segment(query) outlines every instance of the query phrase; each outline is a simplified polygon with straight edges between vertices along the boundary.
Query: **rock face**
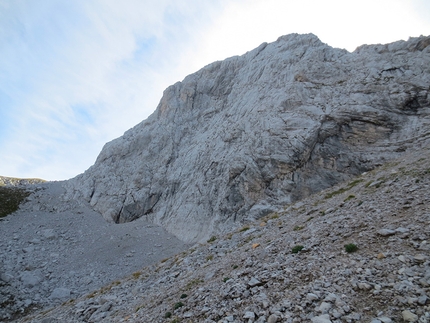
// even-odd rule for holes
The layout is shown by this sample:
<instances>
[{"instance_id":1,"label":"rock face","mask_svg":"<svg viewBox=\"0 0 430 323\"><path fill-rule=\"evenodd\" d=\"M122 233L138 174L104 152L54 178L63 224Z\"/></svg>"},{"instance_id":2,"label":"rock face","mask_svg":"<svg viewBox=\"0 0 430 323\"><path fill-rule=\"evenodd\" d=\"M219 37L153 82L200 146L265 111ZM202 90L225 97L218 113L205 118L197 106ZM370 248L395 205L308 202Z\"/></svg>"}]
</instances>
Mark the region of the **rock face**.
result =
<instances>
[{"instance_id":1,"label":"rock face","mask_svg":"<svg viewBox=\"0 0 430 323\"><path fill-rule=\"evenodd\" d=\"M64 198L84 198L107 219L122 223L144 216L187 242L205 240L217 231L226 232L246 222L266 215L277 206L293 202L368 170L398 156L411 146L417 147L429 138L430 86L430 37L421 37L385 45L361 46L352 53L326 45L312 34L304 35L290 34L270 44L265 43L242 56L211 64L166 89L157 109L149 118L128 131L121 137L106 144L94 165L85 172L65 184L67 192Z\"/></svg>"}]
</instances>

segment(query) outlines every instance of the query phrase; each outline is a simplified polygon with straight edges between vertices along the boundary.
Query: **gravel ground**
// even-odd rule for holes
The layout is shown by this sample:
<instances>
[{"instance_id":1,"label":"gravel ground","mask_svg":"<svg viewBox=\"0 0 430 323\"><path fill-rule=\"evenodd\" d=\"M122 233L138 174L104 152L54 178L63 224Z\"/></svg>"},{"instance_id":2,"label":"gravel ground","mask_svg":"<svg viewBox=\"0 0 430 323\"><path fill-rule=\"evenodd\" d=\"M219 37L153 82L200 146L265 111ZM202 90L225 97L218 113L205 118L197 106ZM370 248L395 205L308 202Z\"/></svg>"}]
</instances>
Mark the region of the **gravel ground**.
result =
<instances>
[{"instance_id":1,"label":"gravel ground","mask_svg":"<svg viewBox=\"0 0 430 323\"><path fill-rule=\"evenodd\" d=\"M28 313L35 309L58 304L81 295L132 273L143 267L159 261L186 249L186 245L160 227L148 222L143 218L133 222L120 225L106 222L102 217L87 206L72 202L61 201L62 188L61 181L29 186L32 193L18 211L0 220L0 321L13 319L23 313Z\"/></svg>"},{"instance_id":2,"label":"gravel ground","mask_svg":"<svg viewBox=\"0 0 430 323\"><path fill-rule=\"evenodd\" d=\"M145 322L176 323L180 322L235 323L330 323L359 322L376 323L407 322L430 323L430 196L430 149L423 148L357 178L305 199L224 236L213 237L206 243L198 245L158 263L144 268L125 278L51 309L25 316L20 322L43 323L78 322ZM353 252L347 252L345 247L349 243L359 248Z\"/></svg>"}]
</instances>

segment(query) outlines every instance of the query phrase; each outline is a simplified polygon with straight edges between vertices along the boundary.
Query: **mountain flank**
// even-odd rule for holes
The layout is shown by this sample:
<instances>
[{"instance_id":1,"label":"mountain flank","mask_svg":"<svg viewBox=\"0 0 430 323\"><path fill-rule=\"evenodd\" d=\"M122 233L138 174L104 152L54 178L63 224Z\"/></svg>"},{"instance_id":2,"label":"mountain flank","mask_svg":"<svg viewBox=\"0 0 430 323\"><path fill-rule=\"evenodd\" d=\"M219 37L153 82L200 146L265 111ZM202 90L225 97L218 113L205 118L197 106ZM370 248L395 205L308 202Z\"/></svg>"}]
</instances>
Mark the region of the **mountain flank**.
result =
<instances>
[{"instance_id":1,"label":"mountain flank","mask_svg":"<svg viewBox=\"0 0 430 323\"><path fill-rule=\"evenodd\" d=\"M215 234L228 232L267 215L282 205L294 202L365 172L400 156L408 149L425 145L429 138L430 38L425 36L383 45L363 45L352 53L323 44L314 34L280 36L275 43L264 43L248 53L211 64L166 89L156 111L149 117L117 139L106 144L93 166L84 173L65 183L65 200L81 200L88 203L106 219L118 223L130 222L140 217L161 226L185 242L205 241Z\"/></svg>"},{"instance_id":2,"label":"mountain flank","mask_svg":"<svg viewBox=\"0 0 430 323\"><path fill-rule=\"evenodd\" d=\"M19 321L28 323L57 322L156 322L164 323L191 322L219 323L240 322L254 323L297 322L329 323L354 322L388 323L393 322L430 322L430 196L430 146L406 153L400 158L359 176L295 203L288 204L258 220L224 235L217 235L175 256L167 257L156 264L142 268L126 278L115 281L82 297L68 301L60 306L31 315Z\"/></svg>"}]
</instances>

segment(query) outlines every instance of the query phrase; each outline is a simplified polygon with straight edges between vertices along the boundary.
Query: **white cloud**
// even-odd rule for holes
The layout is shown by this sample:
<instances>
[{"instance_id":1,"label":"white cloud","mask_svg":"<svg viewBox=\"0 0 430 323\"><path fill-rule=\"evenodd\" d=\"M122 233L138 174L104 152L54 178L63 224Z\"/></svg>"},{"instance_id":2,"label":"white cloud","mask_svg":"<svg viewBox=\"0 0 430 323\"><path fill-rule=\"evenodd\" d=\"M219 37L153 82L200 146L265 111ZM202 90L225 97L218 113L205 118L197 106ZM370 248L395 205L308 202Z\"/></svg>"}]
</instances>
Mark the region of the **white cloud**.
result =
<instances>
[{"instance_id":1,"label":"white cloud","mask_svg":"<svg viewBox=\"0 0 430 323\"><path fill-rule=\"evenodd\" d=\"M275 41L279 36L293 32L302 33L312 32L330 45L351 50L363 43L387 42L430 33L429 4L424 0L405 1L399 0L363 0L359 2L336 0L317 1L259 0L176 1L172 0L146 1L137 0L119 1L114 0L68 1L47 0L39 2L28 0L16 1L0 0L0 42L2 57L0 64L0 148L3 156L0 162L0 175L26 177L40 177L48 179L64 179L74 176L88 168L94 161L104 143L116 137L148 116L156 107L165 88L207 64L234 55L242 54L264 42Z\"/></svg>"}]
</instances>

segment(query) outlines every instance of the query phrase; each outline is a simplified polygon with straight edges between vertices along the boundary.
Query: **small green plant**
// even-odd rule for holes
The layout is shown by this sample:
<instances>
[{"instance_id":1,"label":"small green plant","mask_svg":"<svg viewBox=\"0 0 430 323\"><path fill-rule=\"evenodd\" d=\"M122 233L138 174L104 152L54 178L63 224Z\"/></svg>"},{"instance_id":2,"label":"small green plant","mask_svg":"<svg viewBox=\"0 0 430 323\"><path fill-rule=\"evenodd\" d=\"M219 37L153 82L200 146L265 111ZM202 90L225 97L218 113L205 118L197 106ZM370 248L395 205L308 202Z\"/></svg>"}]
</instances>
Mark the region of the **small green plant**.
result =
<instances>
[{"instance_id":1,"label":"small green plant","mask_svg":"<svg viewBox=\"0 0 430 323\"><path fill-rule=\"evenodd\" d=\"M200 279L194 279L187 283L187 285L185 287L186 290L190 290L193 287L199 284L199 283L203 283L204 281Z\"/></svg>"},{"instance_id":2,"label":"small green plant","mask_svg":"<svg viewBox=\"0 0 430 323\"><path fill-rule=\"evenodd\" d=\"M206 241L209 243L215 242L214 241L218 238L216 236L212 236L209 240Z\"/></svg>"},{"instance_id":3,"label":"small green plant","mask_svg":"<svg viewBox=\"0 0 430 323\"><path fill-rule=\"evenodd\" d=\"M350 200L355 198L355 195L350 195L343 201L346 202Z\"/></svg>"},{"instance_id":4,"label":"small green plant","mask_svg":"<svg viewBox=\"0 0 430 323\"><path fill-rule=\"evenodd\" d=\"M132 275L134 279L138 279L141 275L141 272L134 272Z\"/></svg>"},{"instance_id":5,"label":"small green plant","mask_svg":"<svg viewBox=\"0 0 430 323\"><path fill-rule=\"evenodd\" d=\"M246 226L242 228L241 227L240 232L244 232L250 229L249 226Z\"/></svg>"},{"instance_id":6,"label":"small green plant","mask_svg":"<svg viewBox=\"0 0 430 323\"><path fill-rule=\"evenodd\" d=\"M325 195L325 199L328 199L333 197L333 196L341 194L347 191L352 188L364 180L362 179L358 179L353 181L349 183L348 183L346 187L343 187L337 190L332 192Z\"/></svg>"},{"instance_id":7,"label":"small green plant","mask_svg":"<svg viewBox=\"0 0 430 323\"><path fill-rule=\"evenodd\" d=\"M183 299L187 297L189 295L185 294L181 294L180 298Z\"/></svg>"},{"instance_id":8,"label":"small green plant","mask_svg":"<svg viewBox=\"0 0 430 323\"><path fill-rule=\"evenodd\" d=\"M350 253L354 252L358 250L358 248L355 244L351 243L349 244L347 244L343 247L345 247L345 251L349 253Z\"/></svg>"},{"instance_id":9,"label":"small green plant","mask_svg":"<svg viewBox=\"0 0 430 323\"><path fill-rule=\"evenodd\" d=\"M178 302L174 304L174 308L175 310L179 308L184 306L185 305L181 302Z\"/></svg>"},{"instance_id":10,"label":"small green plant","mask_svg":"<svg viewBox=\"0 0 430 323\"><path fill-rule=\"evenodd\" d=\"M292 229L295 231L299 231L303 229L305 227L303 226L296 226Z\"/></svg>"},{"instance_id":11,"label":"small green plant","mask_svg":"<svg viewBox=\"0 0 430 323\"><path fill-rule=\"evenodd\" d=\"M209 255L206 257L206 261L210 261L213 260L213 255Z\"/></svg>"},{"instance_id":12,"label":"small green plant","mask_svg":"<svg viewBox=\"0 0 430 323\"><path fill-rule=\"evenodd\" d=\"M172 315L172 313L170 312L166 312L164 316L164 318L170 318Z\"/></svg>"},{"instance_id":13,"label":"small green plant","mask_svg":"<svg viewBox=\"0 0 430 323\"><path fill-rule=\"evenodd\" d=\"M270 218L271 219L275 219L279 218L279 214L276 212L272 214Z\"/></svg>"},{"instance_id":14,"label":"small green plant","mask_svg":"<svg viewBox=\"0 0 430 323\"><path fill-rule=\"evenodd\" d=\"M224 277L223 280L224 284L226 282L231 278L228 277Z\"/></svg>"},{"instance_id":15,"label":"small green plant","mask_svg":"<svg viewBox=\"0 0 430 323\"><path fill-rule=\"evenodd\" d=\"M239 267L237 265L233 265L232 267L233 269L237 269Z\"/></svg>"},{"instance_id":16,"label":"small green plant","mask_svg":"<svg viewBox=\"0 0 430 323\"><path fill-rule=\"evenodd\" d=\"M297 245L292 248L292 253L297 253L301 251L303 248L304 250L304 246L300 245Z\"/></svg>"}]
</instances>

